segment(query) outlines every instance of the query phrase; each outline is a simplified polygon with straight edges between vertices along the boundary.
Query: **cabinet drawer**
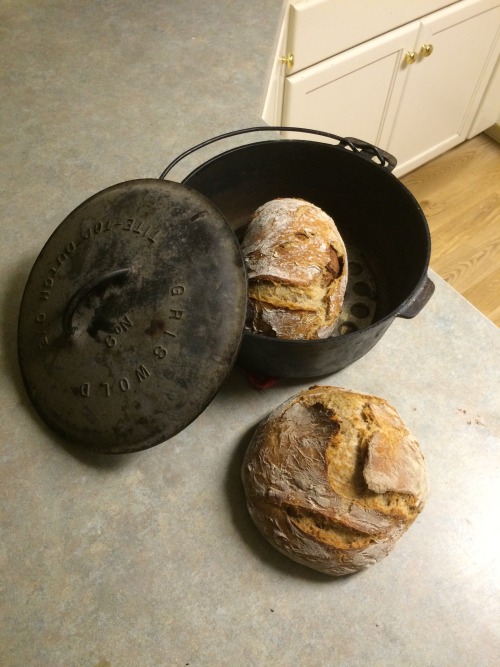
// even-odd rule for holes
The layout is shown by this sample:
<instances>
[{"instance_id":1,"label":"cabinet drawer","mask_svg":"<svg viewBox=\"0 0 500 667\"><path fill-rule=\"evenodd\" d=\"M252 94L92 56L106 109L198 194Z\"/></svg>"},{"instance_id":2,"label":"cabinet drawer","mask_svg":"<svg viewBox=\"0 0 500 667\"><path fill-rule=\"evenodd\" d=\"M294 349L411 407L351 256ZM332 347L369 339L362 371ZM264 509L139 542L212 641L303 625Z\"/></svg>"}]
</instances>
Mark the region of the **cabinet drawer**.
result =
<instances>
[{"instance_id":1,"label":"cabinet drawer","mask_svg":"<svg viewBox=\"0 0 500 667\"><path fill-rule=\"evenodd\" d=\"M290 6L287 47L286 52L294 54L294 65L290 72L292 74L352 47L424 16L429 13L452 4L458 0L414 0L410 2L399 0L338 0L292 0Z\"/></svg>"}]
</instances>

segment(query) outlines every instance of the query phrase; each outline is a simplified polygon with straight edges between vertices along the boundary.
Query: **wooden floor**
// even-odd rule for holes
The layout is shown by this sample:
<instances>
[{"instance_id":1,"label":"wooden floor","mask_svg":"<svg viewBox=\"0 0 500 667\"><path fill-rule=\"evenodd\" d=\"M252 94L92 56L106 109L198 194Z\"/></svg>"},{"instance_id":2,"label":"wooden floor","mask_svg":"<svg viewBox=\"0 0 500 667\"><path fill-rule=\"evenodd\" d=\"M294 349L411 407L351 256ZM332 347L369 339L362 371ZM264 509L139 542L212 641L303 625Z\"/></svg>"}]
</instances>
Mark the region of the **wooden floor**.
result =
<instances>
[{"instance_id":1,"label":"wooden floor","mask_svg":"<svg viewBox=\"0 0 500 667\"><path fill-rule=\"evenodd\" d=\"M431 268L443 278L485 315L500 327L500 145L485 134L481 134L449 151L400 179L409 188L419 202L428 220L432 238Z\"/></svg>"}]
</instances>

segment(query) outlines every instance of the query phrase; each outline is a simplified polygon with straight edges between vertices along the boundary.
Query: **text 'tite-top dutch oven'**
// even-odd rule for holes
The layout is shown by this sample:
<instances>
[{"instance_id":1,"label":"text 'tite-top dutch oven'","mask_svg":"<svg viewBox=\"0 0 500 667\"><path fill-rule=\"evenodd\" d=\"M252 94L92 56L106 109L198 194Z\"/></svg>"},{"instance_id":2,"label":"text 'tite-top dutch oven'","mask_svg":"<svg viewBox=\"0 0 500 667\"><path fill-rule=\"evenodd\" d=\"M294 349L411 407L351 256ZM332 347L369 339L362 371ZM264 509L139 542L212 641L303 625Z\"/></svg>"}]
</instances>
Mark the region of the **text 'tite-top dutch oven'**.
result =
<instances>
[{"instance_id":1,"label":"text 'tite-top dutch oven'","mask_svg":"<svg viewBox=\"0 0 500 667\"><path fill-rule=\"evenodd\" d=\"M18 349L21 372L30 399L43 420L64 438L97 452L126 453L154 446L180 432L200 414L212 400L235 361L248 370L278 377L317 377L331 374L363 356L378 340L396 316L413 317L429 298L433 287L427 276L430 247L428 228L421 209L406 188L389 173L395 159L365 143L310 131L338 141L338 145L306 140L270 140L232 149L202 164L180 184L163 178L176 162L204 145L235 134L279 128L253 128L217 137L191 149L170 164L159 179L138 179L109 187L84 201L58 226L37 257L27 282L19 314ZM345 308L335 335L322 341L284 341L244 332L246 305L246 274L236 232L247 224L254 209L271 198L297 196L313 202L331 214L348 246L350 279Z\"/></svg>"}]
</instances>

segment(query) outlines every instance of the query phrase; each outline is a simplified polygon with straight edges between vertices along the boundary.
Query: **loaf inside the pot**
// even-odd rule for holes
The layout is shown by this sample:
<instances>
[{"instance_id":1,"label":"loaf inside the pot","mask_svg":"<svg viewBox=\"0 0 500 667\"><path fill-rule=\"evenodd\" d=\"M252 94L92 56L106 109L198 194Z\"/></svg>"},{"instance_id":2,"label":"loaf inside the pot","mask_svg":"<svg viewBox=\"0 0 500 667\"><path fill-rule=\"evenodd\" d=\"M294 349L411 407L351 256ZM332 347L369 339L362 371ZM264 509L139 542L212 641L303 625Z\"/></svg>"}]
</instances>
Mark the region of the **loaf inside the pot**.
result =
<instances>
[{"instance_id":1,"label":"loaf inside the pot","mask_svg":"<svg viewBox=\"0 0 500 667\"><path fill-rule=\"evenodd\" d=\"M332 218L315 205L300 199L282 198L270 201L258 208L249 224L242 242L242 249L248 273L248 308L247 327L254 332L286 339L310 339L325 338L330 335L341 312L347 283L347 257L344 243Z\"/></svg>"},{"instance_id":2,"label":"loaf inside the pot","mask_svg":"<svg viewBox=\"0 0 500 667\"><path fill-rule=\"evenodd\" d=\"M395 409L382 398L326 386L315 386L294 396L272 412L258 427L248 447L242 469L242 476L249 512L260 531L274 547L297 562L334 576L352 573L367 567L385 557L423 509L427 493L427 485L424 459L418 444Z\"/></svg>"}]
</instances>

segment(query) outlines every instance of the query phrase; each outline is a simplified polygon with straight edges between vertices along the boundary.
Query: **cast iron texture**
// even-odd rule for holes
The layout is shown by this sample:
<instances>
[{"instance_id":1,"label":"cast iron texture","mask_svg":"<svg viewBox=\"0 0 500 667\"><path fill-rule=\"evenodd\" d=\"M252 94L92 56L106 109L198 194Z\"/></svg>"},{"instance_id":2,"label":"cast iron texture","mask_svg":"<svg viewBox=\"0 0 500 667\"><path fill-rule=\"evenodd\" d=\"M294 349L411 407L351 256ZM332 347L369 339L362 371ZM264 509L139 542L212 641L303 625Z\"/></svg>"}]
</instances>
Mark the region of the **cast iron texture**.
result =
<instances>
[{"instance_id":1,"label":"cast iron texture","mask_svg":"<svg viewBox=\"0 0 500 667\"><path fill-rule=\"evenodd\" d=\"M305 140L273 140L248 144L225 152L204 163L185 178L183 183L207 196L220 209L235 231L246 225L255 209L267 201L279 197L299 197L316 204L332 216L347 245L356 248L357 254L375 280L377 306L373 322L365 328L342 335L314 341L288 341L245 332L237 362L246 369L268 376L312 378L334 373L354 362L367 353L379 340L396 317L414 317L432 295L434 287L427 274L430 252L430 234L424 214L411 193L390 171L394 165L382 166L372 160L372 152L354 152L345 146Z\"/></svg>"},{"instance_id":2,"label":"cast iron texture","mask_svg":"<svg viewBox=\"0 0 500 667\"><path fill-rule=\"evenodd\" d=\"M183 429L210 403L234 361L243 329L246 299L246 280L243 262L236 237L218 210L202 195L176 183L154 179L143 179L117 184L91 197L74 210L53 233L38 257L27 282L19 316L18 345L21 370L28 394L41 417L65 438L101 452L123 453L147 448L166 440Z\"/></svg>"}]
</instances>

